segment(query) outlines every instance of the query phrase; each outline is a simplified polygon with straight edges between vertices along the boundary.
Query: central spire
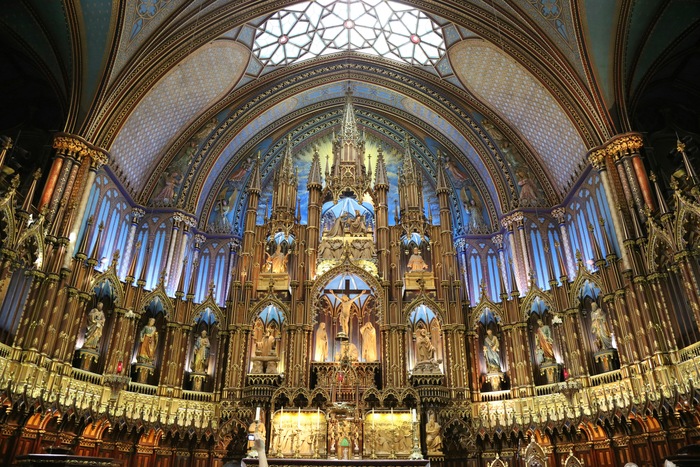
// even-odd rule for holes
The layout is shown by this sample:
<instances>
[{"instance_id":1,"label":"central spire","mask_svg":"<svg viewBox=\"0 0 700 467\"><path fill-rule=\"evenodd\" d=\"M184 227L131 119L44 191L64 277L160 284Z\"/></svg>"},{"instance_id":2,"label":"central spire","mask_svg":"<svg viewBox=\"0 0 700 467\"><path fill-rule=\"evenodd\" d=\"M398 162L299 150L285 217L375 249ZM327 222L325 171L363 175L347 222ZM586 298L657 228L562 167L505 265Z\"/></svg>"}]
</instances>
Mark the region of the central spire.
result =
<instances>
[{"instance_id":1,"label":"central spire","mask_svg":"<svg viewBox=\"0 0 700 467\"><path fill-rule=\"evenodd\" d=\"M341 126L341 131L339 138L345 143L360 144L361 136L357 126L357 120L356 122L355 112L352 100L352 89L349 84L346 93L346 101Z\"/></svg>"},{"instance_id":2,"label":"central spire","mask_svg":"<svg viewBox=\"0 0 700 467\"><path fill-rule=\"evenodd\" d=\"M330 191L335 202L344 194L352 193L355 198L361 200L369 189L371 174L365 162L365 133L359 131L352 99L352 90L350 84L348 84L345 103L339 133L334 134L332 144L333 152L331 169L326 178L327 185L326 189Z\"/></svg>"}]
</instances>

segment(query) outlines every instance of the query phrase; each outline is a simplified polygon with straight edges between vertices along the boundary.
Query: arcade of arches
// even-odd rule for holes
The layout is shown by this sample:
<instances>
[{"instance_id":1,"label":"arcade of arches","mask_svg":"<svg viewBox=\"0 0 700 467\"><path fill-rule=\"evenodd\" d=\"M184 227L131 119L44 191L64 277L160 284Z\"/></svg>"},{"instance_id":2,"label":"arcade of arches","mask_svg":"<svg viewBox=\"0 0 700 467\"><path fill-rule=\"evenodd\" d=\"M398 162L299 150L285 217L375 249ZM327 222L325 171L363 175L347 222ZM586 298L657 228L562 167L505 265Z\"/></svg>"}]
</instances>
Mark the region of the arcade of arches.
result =
<instances>
[{"instance_id":1,"label":"arcade of arches","mask_svg":"<svg viewBox=\"0 0 700 467\"><path fill-rule=\"evenodd\" d=\"M337 0L236 2L226 0L26 1L5 5L0 15L0 83L0 370L0 452L7 466L21 455L63 449L82 456L110 457L132 467L219 466L258 454L246 437L250 430L265 438L268 458L376 459L425 459L437 466L551 465L570 466L657 465L680 448L700 441L700 185L696 165L700 120L699 4L680 1L478 0L456 1Z\"/></svg>"}]
</instances>

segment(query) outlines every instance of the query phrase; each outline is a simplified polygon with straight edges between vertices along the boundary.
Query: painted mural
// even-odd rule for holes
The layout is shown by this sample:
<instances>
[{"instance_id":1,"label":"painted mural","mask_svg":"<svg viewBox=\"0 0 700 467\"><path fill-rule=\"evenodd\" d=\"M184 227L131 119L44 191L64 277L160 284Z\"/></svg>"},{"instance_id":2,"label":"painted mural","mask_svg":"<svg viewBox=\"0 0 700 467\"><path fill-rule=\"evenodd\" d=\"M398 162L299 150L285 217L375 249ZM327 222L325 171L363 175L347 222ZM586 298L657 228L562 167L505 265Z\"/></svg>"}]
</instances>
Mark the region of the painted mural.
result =
<instances>
[{"instance_id":1,"label":"painted mural","mask_svg":"<svg viewBox=\"0 0 700 467\"><path fill-rule=\"evenodd\" d=\"M175 205L181 194L185 178L201 144L220 123L216 118L212 118L194 134L186 144L177 154L168 166L163 172L154 192L149 201L149 204L161 207L170 207Z\"/></svg>"},{"instance_id":2,"label":"painted mural","mask_svg":"<svg viewBox=\"0 0 700 467\"><path fill-rule=\"evenodd\" d=\"M532 174L519 151L512 144L495 126L491 121L484 119L481 122L482 126L492 138L503 155L516 182L519 192L517 201L513 207L536 207L541 205L544 201L543 191L539 183Z\"/></svg>"}]
</instances>

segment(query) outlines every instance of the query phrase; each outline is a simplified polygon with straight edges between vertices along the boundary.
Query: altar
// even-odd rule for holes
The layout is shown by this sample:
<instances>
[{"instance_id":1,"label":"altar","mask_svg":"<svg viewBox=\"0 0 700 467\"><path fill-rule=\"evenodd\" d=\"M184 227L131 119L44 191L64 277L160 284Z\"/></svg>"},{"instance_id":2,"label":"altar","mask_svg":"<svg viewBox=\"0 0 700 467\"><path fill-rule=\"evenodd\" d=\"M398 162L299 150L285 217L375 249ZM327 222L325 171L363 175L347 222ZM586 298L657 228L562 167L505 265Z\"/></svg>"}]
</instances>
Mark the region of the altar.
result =
<instances>
[{"instance_id":1,"label":"altar","mask_svg":"<svg viewBox=\"0 0 700 467\"><path fill-rule=\"evenodd\" d=\"M396 460L386 459L339 460L319 459L268 459L268 465L272 466L319 467L323 467L327 466L331 467L340 466L365 467L391 466L412 467L430 467L430 460L414 460L400 459ZM242 459L241 466L243 467L259 465L259 459L251 458Z\"/></svg>"}]
</instances>

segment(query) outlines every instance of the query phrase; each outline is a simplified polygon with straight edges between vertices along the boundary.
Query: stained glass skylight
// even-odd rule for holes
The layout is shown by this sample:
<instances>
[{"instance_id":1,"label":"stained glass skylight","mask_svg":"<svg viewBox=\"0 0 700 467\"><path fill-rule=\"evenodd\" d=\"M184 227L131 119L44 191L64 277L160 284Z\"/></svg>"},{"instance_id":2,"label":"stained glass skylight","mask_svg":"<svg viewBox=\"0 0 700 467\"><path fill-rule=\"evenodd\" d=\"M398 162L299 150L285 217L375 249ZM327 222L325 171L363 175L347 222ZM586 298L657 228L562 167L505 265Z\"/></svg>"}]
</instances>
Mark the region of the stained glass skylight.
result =
<instances>
[{"instance_id":1,"label":"stained glass skylight","mask_svg":"<svg viewBox=\"0 0 700 467\"><path fill-rule=\"evenodd\" d=\"M264 66L285 65L322 55L344 51L357 51L402 61L412 65L435 66L446 50L441 27L426 14L412 7L388 0L318 0L294 5L274 13L264 22L258 26L252 51Z\"/></svg>"}]
</instances>

